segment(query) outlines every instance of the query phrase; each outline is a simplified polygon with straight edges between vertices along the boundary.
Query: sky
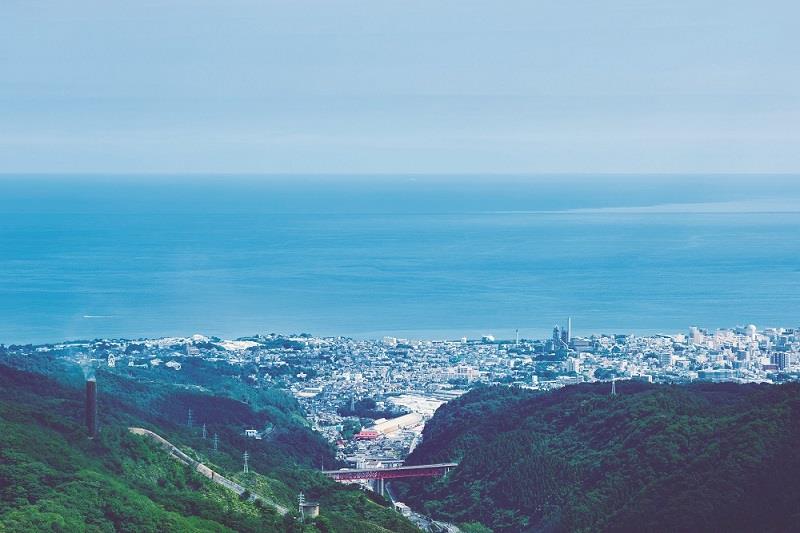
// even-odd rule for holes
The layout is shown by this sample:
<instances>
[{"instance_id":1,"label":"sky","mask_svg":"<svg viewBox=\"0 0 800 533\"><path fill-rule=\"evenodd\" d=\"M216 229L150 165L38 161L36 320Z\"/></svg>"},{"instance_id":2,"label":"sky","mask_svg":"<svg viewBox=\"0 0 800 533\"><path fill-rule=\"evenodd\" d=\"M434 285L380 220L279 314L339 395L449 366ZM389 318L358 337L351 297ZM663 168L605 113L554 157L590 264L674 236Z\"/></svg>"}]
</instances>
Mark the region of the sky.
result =
<instances>
[{"instance_id":1,"label":"sky","mask_svg":"<svg viewBox=\"0 0 800 533\"><path fill-rule=\"evenodd\" d=\"M0 173L735 173L800 173L800 32L800 4L794 0L686 0L362 1L252 0L73 1L3 0L0 4Z\"/></svg>"}]
</instances>

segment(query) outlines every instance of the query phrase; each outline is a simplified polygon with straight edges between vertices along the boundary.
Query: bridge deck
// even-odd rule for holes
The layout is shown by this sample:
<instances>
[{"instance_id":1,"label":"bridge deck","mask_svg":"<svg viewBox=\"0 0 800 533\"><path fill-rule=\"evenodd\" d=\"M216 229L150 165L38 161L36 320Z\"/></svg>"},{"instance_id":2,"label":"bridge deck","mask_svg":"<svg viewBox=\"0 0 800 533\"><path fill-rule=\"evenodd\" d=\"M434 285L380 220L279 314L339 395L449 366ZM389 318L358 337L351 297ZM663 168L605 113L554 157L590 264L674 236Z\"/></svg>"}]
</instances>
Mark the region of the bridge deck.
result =
<instances>
[{"instance_id":1,"label":"bridge deck","mask_svg":"<svg viewBox=\"0 0 800 533\"><path fill-rule=\"evenodd\" d=\"M435 464L404 466L384 468L347 469L323 471L322 473L327 476L339 481L383 479L393 479L409 477L430 477L443 475L459 464L456 463L439 463Z\"/></svg>"}]
</instances>

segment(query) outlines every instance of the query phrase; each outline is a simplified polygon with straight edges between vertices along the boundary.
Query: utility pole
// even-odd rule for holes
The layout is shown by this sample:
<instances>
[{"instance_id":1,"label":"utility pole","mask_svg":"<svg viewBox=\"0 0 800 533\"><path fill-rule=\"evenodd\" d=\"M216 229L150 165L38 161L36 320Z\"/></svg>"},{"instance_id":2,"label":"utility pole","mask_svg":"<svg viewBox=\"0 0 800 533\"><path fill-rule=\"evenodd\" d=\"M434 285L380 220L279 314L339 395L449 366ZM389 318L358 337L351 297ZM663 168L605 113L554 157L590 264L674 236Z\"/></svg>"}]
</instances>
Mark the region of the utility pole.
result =
<instances>
[{"instance_id":1,"label":"utility pole","mask_svg":"<svg viewBox=\"0 0 800 533\"><path fill-rule=\"evenodd\" d=\"M247 451L245 451L243 455L244 466L243 471L245 474L249 473L249 469L248 464L249 455Z\"/></svg>"},{"instance_id":2,"label":"utility pole","mask_svg":"<svg viewBox=\"0 0 800 533\"><path fill-rule=\"evenodd\" d=\"M207 428L205 422L202 427L202 438L205 439L207 438Z\"/></svg>"},{"instance_id":3,"label":"utility pole","mask_svg":"<svg viewBox=\"0 0 800 533\"><path fill-rule=\"evenodd\" d=\"M215 452L218 451L218 444L219 440L218 435L217 433L214 433L213 440L213 449Z\"/></svg>"},{"instance_id":4,"label":"utility pole","mask_svg":"<svg viewBox=\"0 0 800 533\"><path fill-rule=\"evenodd\" d=\"M191 409L188 409L188 417L187 426L188 428L192 428L193 424L193 413Z\"/></svg>"}]
</instances>

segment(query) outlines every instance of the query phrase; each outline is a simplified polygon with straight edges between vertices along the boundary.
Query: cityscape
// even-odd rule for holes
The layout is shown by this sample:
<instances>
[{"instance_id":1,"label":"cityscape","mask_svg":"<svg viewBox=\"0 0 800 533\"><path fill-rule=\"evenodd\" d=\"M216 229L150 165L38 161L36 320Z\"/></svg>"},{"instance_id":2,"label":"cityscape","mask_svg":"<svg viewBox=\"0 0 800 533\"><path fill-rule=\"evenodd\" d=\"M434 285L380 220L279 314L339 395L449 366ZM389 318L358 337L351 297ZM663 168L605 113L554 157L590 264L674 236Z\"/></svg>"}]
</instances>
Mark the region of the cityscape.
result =
<instances>
[{"instance_id":1,"label":"cityscape","mask_svg":"<svg viewBox=\"0 0 800 533\"><path fill-rule=\"evenodd\" d=\"M800 328L758 328L754 325L712 331L692 326L685 333L644 336L625 334L574 335L572 318L555 327L550 339L495 339L490 333L479 339L421 340L387 337L379 340L271 334L228 340L200 335L136 340L107 339L24 346L11 345L2 349L5 356L56 355L79 363L142 376L149 372L181 372L186 362L198 358L228 365L243 382L253 387L277 387L289 393L301 403L311 426L337 447L337 458L357 468L396 466L419 444L424 426L440 406L479 385L501 385L545 391L586 382L607 382L609 393L625 394L625 381L684 384L692 382L777 383L800 380ZM258 439L271 428L242 427L243 434Z\"/></svg>"},{"instance_id":2,"label":"cityscape","mask_svg":"<svg viewBox=\"0 0 800 533\"><path fill-rule=\"evenodd\" d=\"M0 533L703 533L800 533L800 206L800 75L797 1L388 1L162 0L144 1L0 1Z\"/></svg>"}]
</instances>

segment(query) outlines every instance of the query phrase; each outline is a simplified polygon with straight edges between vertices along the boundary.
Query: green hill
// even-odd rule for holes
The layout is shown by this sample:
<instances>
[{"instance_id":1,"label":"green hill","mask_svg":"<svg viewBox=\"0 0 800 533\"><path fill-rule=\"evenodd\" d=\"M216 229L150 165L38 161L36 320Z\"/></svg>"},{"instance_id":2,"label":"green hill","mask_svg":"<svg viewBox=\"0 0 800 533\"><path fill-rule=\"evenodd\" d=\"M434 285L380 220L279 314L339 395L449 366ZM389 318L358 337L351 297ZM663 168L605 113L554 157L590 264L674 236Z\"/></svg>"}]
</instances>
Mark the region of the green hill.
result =
<instances>
[{"instance_id":1,"label":"green hill","mask_svg":"<svg viewBox=\"0 0 800 533\"><path fill-rule=\"evenodd\" d=\"M100 432L94 441L87 438L84 423L83 379L79 370L53 361L40 367L48 376L0 365L0 531L133 532L196 531L412 532L417 529L377 497L327 480L307 466L333 460L329 445L307 427L294 400L274 390L252 391L231 387L226 394L206 388L194 388L150 374L148 378L109 370L97 373ZM299 491L321 504L321 517L302 525L292 513L282 516L269 504L248 501L201 476L173 458L150 439L128 433L128 426L146 427L167 438L190 455L249 488L267 500L294 510ZM268 425L272 430L262 441L247 440L240 435L242 426ZM241 475L241 452L248 449L254 474ZM192 409L198 423L190 429L186 423L187 409ZM219 451L213 451L211 434L219 434ZM201 423L206 423L210 438L202 438ZM221 388L232 385L221 378Z\"/></svg>"},{"instance_id":2,"label":"green hill","mask_svg":"<svg viewBox=\"0 0 800 533\"><path fill-rule=\"evenodd\" d=\"M545 394L505 387L480 388L440 408L425 428L423 441L407 462L419 464L453 460L461 463L448 477L431 484L408 482L395 487L401 499L438 517L457 523L480 523L498 532L546 531L799 531L800 524L800 384L773 385L698 384L687 386L660 386L618 381L618 396L610 397L608 384L582 384Z\"/></svg>"}]
</instances>

